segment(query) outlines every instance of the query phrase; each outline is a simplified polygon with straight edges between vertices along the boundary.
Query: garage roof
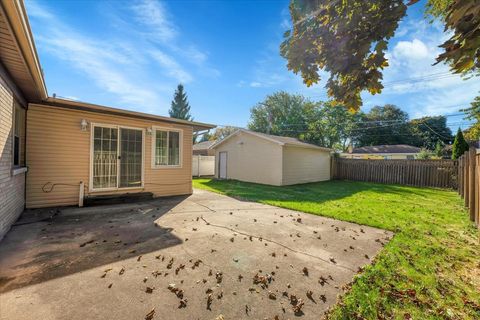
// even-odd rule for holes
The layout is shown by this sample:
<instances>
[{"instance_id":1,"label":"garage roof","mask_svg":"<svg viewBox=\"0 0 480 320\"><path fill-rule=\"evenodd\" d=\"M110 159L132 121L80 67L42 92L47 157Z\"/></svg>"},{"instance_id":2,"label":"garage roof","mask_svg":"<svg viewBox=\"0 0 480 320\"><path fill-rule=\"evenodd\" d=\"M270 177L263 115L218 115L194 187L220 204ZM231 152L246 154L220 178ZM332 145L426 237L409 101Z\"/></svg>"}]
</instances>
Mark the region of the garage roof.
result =
<instances>
[{"instance_id":1,"label":"garage roof","mask_svg":"<svg viewBox=\"0 0 480 320\"><path fill-rule=\"evenodd\" d=\"M308 148L326 151L330 152L332 149L319 146L301 141L296 138L280 136L266 134L264 133L256 132L244 129L239 129L233 133L222 140L214 144L211 148L215 148L220 145L232 138L240 133L244 133L249 134L280 145L285 146L290 146L297 147Z\"/></svg>"}]
</instances>

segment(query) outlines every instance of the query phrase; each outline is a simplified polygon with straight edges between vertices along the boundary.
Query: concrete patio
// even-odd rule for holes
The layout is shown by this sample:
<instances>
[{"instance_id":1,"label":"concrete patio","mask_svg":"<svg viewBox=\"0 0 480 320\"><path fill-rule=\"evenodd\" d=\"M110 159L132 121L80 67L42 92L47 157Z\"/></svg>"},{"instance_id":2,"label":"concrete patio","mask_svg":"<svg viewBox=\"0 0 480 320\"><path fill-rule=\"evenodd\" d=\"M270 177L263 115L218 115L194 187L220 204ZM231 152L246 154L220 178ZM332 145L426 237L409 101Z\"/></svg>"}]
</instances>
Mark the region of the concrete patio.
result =
<instances>
[{"instance_id":1,"label":"concrete patio","mask_svg":"<svg viewBox=\"0 0 480 320\"><path fill-rule=\"evenodd\" d=\"M186 319L264 319L321 318L361 267L369 263L393 234L387 231L251 202L243 201L196 189L193 195L132 204L93 207L32 210L25 213L0 244L0 319L150 319Z\"/></svg>"}]
</instances>

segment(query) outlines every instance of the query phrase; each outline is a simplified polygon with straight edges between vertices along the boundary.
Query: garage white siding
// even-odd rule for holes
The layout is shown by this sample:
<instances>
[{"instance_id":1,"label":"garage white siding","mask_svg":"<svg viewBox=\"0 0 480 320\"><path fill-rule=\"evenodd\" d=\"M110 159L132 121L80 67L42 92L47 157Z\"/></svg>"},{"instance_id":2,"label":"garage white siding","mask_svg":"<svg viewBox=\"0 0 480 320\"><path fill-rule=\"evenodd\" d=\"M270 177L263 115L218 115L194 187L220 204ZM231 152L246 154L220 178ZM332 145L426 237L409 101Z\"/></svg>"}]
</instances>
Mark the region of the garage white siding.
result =
<instances>
[{"instance_id":1,"label":"garage white siding","mask_svg":"<svg viewBox=\"0 0 480 320\"><path fill-rule=\"evenodd\" d=\"M283 159L282 152L282 146L278 144L270 142L250 134L240 132L215 148L216 155L215 176L219 178L219 152L227 152L227 179L233 179L243 181L273 185L282 185L282 163Z\"/></svg>"},{"instance_id":2,"label":"garage white siding","mask_svg":"<svg viewBox=\"0 0 480 320\"><path fill-rule=\"evenodd\" d=\"M330 152L321 150L298 147L284 146L283 149L283 185L288 185L312 182L321 181L325 181L330 179Z\"/></svg>"}]
</instances>

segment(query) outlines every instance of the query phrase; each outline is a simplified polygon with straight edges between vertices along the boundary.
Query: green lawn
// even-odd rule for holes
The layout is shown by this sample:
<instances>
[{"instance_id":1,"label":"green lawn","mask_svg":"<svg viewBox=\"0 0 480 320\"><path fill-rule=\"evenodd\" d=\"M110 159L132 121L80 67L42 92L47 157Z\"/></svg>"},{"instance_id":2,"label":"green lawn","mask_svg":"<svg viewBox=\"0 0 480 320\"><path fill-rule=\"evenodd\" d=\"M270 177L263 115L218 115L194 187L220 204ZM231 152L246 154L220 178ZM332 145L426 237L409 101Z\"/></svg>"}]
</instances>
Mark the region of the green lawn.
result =
<instances>
[{"instance_id":1,"label":"green lawn","mask_svg":"<svg viewBox=\"0 0 480 320\"><path fill-rule=\"evenodd\" d=\"M390 230L397 233L377 257L376 261L355 278L349 291L329 314L332 319L480 319L480 255L479 232L469 222L467 212L462 205L462 201L454 191L357 182L333 181L283 187L278 187L233 181L221 181L206 179L195 179L194 187L272 205Z\"/></svg>"}]
</instances>

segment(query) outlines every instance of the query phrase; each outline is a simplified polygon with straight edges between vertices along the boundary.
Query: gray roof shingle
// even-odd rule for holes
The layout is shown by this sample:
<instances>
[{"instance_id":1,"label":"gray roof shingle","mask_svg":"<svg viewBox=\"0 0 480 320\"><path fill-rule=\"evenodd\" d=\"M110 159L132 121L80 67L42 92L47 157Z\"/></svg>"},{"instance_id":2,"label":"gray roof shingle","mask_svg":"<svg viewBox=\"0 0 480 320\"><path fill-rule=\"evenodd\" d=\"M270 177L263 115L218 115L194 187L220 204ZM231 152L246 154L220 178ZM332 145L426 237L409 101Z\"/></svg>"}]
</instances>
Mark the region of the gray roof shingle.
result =
<instances>
[{"instance_id":1,"label":"gray roof shingle","mask_svg":"<svg viewBox=\"0 0 480 320\"><path fill-rule=\"evenodd\" d=\"M414 146L413 146L401 144L398 145L385 145L369 146L354 148L353 149L351 153L358 154L367 154L388 153L419 153L422 149Z\"/></svg>"}]
</instances>

